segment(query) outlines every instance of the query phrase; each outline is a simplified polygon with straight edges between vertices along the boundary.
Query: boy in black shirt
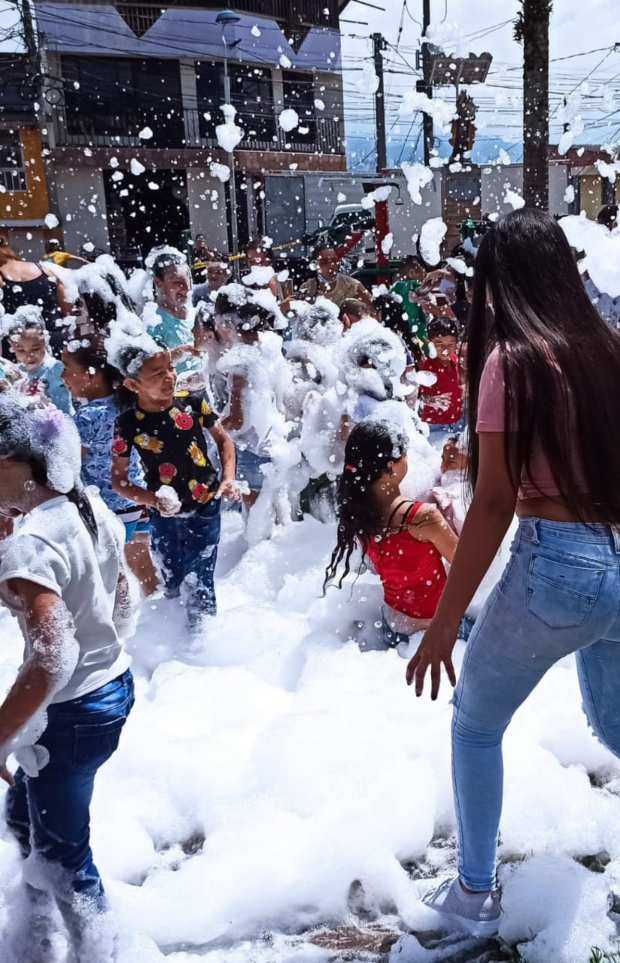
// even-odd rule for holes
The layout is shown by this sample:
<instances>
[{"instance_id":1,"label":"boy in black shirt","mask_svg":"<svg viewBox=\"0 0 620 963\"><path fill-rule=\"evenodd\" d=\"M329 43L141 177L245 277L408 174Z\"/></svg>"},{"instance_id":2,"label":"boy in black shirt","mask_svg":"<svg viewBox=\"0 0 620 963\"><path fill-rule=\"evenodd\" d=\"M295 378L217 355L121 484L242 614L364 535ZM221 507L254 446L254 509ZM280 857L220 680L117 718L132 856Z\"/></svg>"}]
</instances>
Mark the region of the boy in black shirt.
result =
<instances>
[{"instance_id":1,"label":"boy in black shirt","mask_svg":"<svg viewBox=\"0 0 620 963\"><path fill-rule=\"evenodd\" d=\"M146 351L141 346L128 346L116 357L124 377L124 385L136 396L136 405L122 412L117 419L113 447L112 486L119 494L150 509L153 547L160 559L167 590L171 594L179 594L182 583L187 579L187 616L191 628L198 628L202 616L216 613L214 574L220 531L220 505L222 496L238 499L240 495L235 480L235 448L203 393L175 392L176 376L168 350ZM130 483L128 475L131 451L135 447L144 466L146 489ZM221 483L209 458L203 428L210 432L218 448L223 470Z\"/></svg>"}]
</instances>

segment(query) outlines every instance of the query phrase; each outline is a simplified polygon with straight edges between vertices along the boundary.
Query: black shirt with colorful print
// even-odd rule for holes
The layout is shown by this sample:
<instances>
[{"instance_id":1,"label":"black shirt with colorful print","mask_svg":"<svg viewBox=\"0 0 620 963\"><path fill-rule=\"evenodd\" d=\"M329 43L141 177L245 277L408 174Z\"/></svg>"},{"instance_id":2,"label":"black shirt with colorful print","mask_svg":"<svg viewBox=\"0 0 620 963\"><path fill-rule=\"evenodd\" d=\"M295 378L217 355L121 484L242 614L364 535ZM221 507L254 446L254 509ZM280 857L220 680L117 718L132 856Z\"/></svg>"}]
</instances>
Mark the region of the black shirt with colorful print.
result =
<instances>
[{"instance_id":1,"label":"black shirt with colorful print","mask_svg":"<svg viewBox=\"0 0 620 963\"><path fill-rule=\"evenodd\" d=\"M211 408L204 394L179 391L175 396L171 408L160 412L146 412L137 407L122 412L116 420L112 453L128 459L134 446L137 450L144 468L147 489L155 493L162 485L169 485L176 491L184 511L193 511L213 499L218 487L218 475L210 460L203 429L210 429L218 420L218 416Z\"/></svg>"}]
</instances>

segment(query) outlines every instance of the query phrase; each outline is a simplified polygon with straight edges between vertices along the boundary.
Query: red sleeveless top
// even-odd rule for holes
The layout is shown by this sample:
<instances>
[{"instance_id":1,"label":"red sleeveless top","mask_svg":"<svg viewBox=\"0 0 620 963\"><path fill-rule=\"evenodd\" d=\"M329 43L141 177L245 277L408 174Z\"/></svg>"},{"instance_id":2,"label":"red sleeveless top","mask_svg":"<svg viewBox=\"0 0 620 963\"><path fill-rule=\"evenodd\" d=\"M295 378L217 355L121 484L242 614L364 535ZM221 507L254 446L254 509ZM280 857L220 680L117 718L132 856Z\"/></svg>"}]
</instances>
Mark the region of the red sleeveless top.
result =
<instances>
[{"instance_id":1,"label":"red sleeveless top","mask_svg":"<svg viewBox=\"0 0 620 963\"><path fill-rule=\"evenodd\" d=\"M377 539L370 539L365 545L366 552L383 584L385 602L392 608L413 618L430 619L434 616L447 579L441 555L435 546L430 543L417 540L406 528L422 506L423 502L413 502L404 518L401 529Z\"/></svg>"}]
</instances>

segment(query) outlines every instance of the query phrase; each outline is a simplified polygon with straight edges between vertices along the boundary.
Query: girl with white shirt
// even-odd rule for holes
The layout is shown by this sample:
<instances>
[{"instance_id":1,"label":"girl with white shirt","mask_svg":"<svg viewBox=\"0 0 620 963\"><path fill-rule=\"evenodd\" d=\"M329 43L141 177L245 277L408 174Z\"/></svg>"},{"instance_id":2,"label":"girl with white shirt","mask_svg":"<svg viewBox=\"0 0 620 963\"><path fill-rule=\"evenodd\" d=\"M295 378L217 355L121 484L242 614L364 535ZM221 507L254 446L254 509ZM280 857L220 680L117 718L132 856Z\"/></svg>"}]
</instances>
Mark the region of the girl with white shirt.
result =
<instances>
[{"instance_id":1,"label":"girl with white shirt","mask_svg":"<svg viewBox=\"0 0 620 963\"><path fill-rule=\"evenodd\" d=\"M19 620L25 644L24 660L13 685L0 706L0 775L10 786L6 799L7 824L16 838L23 857L35 864L42 889L26 886L34 917L52 893L62 914L78 960L92 959L92 924L106 908L104 891L89 845L89 808L96 772L113 753L134 700L132 677L121 640L132 623L132 607L122 566L124 537L121 524L98 497L89 497L80 486L80 439L72 422L58 410L39 405L10 390L0 394L0 515L15 520L15 532L0 544L0 599ZM13 776L5 764L12 753L20 764ZM42 936L35 927L28 935L30 945Z\"/></svg>"}]
</instances>

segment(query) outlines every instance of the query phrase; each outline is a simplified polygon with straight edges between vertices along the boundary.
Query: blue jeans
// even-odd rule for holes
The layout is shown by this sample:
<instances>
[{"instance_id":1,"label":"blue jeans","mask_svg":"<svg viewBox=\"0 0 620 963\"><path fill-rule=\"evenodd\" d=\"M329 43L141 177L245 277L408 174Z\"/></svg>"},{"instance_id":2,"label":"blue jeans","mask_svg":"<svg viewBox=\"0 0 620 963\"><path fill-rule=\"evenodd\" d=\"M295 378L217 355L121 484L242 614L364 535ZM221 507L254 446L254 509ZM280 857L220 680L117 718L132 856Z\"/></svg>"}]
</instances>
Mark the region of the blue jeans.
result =
<instances>
[{"instance_id":1,"label":"blue jeans","mask_svg":"<svg viewBox=\"0 0 620 963\"><path fill-rule=\"evenodd\" d=\"M451 434L456 435L460 434L466 427L466 419L463 417L456 422L449 424L439 424L427 423L429 428L429 434L432 436Z\"/></svg>"},{"instance_id":2,"label":"blue jeans","mask_svg":"<svg viewBox=\"0 0 620 963\"><path fill-rule=\"evenodd\" d=\"M246 481L249 487L252 492L258 492L262 489L265 478L260 466L271 463L271 458L259 455L247 449L237 448L237 466L236 471L237 479Z\"/></svg>"},{"instance_id":3,"label":"blue jeans","mask_svg":"<svg viewBox=\"0 0 620 963\"><path fill-rule=\"evenodd\" d=\"M503 782L502 737L513 715L552 665L567 655L577 653L577 669L585 713L597 738L619 757L620 748L620 531L603 525L552 522L534 518L522 519L504 572L472 630L454 699L452 742L454 796L459 832L459 875L465 885L475 891L489 891L495 886L497 840L502 806Z\"/></svg>"},{"instance_id":4,"label":"blue jeans","mask_svg":"<svg viewBox=\"0 0 620 963\"><path fill-rule=\"evenodd\" d=\"M51 760L36 778L30 778L19 768L15 775L15 786L9 789L6 798L6 823L17 840L24 859L34 853L38 871L43 874L47 888L54 896L72 937L76 940L92 914L106 910L105 894L90 846L89 810L96 773L117 748L122 729L134 702L133 678L129 669L121 676L91 693L76 699L52 705L48 709L48 725L39 742L49 750Z\"/></svg>"},{"instance_id":5,"label":"blue jeans","mask_svg":"<svg viewBox=\"0 0 620 963\"><path fill-rule=\"evenodd\" d=\"M215 499L193 514L165 517L153 512L151 516L152 547L159 560L166 588L169 596L179 595L184 582L187 593L186 604L187 617L191 627L197 625L203 615L216 615L214 576L221 525L220 510L221 502Z\"/></svg>"},{"instance_id":6,"label":"blue jeans","mask_svg":"<svg viewBox=\"0 0 620 963\"><path fill-rule=\"evenodd\" d=\"M389 623L384 614L382 615L382 639L384 648L394 648L401 644L408 644L410 640L410 636L406 633L399 632L392 628ZM458 631L458 639L464 641L468 640L474 626L474 622L469 616L464 616L460 624Z\"/></svg>"}]
</instances>

